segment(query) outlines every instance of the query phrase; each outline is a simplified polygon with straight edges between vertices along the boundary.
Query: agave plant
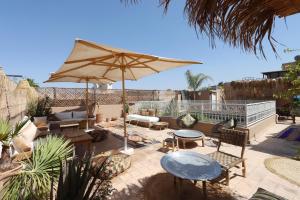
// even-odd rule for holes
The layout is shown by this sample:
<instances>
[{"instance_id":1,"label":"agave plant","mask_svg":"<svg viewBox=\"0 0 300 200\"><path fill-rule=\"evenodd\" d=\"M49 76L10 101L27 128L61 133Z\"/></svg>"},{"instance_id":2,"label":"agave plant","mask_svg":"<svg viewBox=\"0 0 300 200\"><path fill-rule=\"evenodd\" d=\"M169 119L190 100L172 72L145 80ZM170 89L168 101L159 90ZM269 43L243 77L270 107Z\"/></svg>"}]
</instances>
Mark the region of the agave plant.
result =
<instances>
[{"instance_id":1,"label":"agave plant","mask_svg":"<svg viewBox=\"0 0 300 200\"><path fill-rule=\"evenodd\" d=\"M9 121L1 119L0 120L0 142L4 144L4 145L8 145L12 138L16 136L20 133L21 130L28 121L29 120L20 121L16 123L14 127L10 125Z\"/></svg>"},{"instance_id":2,"label":"agave plant","mask_svg":"<svg viewBox=\"0 0 300 200\"><path fill-rule=\"evenodd\" d=\"M22 170L10 177L5 183L1 191L2 199L5 200L30 199L45 199L49 193L51 188L51 182L57 183L59 178L60 170L60 164L62 159L67 159L71 156L72 150L72 146L70 145L70 141L54 136L49 135L46 138L38 139L31 158L24 161L20 162L22 166Z\"/></svg>"},{"instance_id":3,"label":"agave plant","mask_svg":"<svg viewBox=\"0 0 300 200\"><path fill-rule=\"evenodd\" d=\"M7 120L0 119L0 142L4 143L5 142L7 141L11 133L11 126Z\"/></svg>"},{"instance_id":4,"label":"agave plant","mask_svg":"<svg viewBox=\"0 0 300 200\"><path fill-rule=\"evenodd\" d=\"M92 167L91 156L89 155L82 160L77 159L73 159L61 164L59 180L57 187L53 182L51 188L50 199L63 200L86 200L103 199L109 195L113 190L108 174L105 173L105 168L106 164L110 162L108 157L100 166L96 167Z\"/></svg>"},{"instance_id":5,"label":"agave plant","mask_svg":"<svg viewBox=\"0 0 300 200\"><path fill-rule=\"evenodd\" d=\"M28 103L27 108L27 115L31 117L31 118L35 117L39 117L48 116L50 115L52 111L51 108L51 101L50 97L47 96L43 98L40 98L36 101L32 101Z\"/></svg>"}]
</instances>

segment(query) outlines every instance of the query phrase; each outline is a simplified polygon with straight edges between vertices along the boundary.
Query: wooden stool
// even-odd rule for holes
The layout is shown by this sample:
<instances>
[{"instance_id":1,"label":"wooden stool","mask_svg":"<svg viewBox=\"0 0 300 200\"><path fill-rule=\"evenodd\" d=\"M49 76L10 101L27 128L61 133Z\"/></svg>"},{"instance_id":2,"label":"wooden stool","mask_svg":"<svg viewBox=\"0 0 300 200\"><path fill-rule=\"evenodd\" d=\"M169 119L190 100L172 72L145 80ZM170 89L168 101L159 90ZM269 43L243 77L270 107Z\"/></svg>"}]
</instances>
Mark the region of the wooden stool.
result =
<instances>
[{"instance_id":1,"label":"wooden stool","mask_svg":"<svg viewBox=\"0 0 300 200\"><path fill-rule=\"evenodd\" d=\"M175 150L175 146L177 149L176 141L178 141L174 138L165 138L167 139L163 140L163 148L168 148L169 150L170 146L170 143L172 145L172 149L173 153Z\"/></svg>"}]
</instances>

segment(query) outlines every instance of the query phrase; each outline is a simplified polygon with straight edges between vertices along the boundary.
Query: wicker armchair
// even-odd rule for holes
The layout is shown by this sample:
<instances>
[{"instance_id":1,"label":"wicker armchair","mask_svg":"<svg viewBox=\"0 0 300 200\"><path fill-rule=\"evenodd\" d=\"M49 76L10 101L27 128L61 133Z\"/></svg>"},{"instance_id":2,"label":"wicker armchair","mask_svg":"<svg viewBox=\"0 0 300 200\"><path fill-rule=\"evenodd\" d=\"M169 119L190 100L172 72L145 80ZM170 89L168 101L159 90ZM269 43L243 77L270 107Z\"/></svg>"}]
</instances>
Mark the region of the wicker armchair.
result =
<instances>
[{"instance_id":1,"label":"wicker armchair","mask_svg":"<svg viewBox=\"0 0 300 200\"><path fill-rule=\"evenodd\" d=\"M220 166L221 165L225 172L226 176L226 185L229 185L229 181L230 177L229 178L230 169L237 166L241 163L242 165L242 169L243 177L246 177L246 167L244 155L245 149L247 143L248 137L248 132L239 130L227 129L223 128L220 134L217 149L217 151L207 155L219 162ZM241 152L240 156L236 156L231 154L220 151L221 144L222 142L238 146L242 147L241 148Z\"/></svg>"}]
</instances>

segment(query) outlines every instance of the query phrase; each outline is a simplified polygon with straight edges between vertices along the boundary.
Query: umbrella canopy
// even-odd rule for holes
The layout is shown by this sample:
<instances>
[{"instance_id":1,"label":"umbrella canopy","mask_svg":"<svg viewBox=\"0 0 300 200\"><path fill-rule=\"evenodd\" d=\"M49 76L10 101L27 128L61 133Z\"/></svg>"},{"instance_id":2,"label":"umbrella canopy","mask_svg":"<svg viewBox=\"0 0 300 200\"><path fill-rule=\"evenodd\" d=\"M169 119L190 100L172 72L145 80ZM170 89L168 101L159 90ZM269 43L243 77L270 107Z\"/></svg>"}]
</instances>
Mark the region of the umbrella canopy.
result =
<instances>
[{"instance_id":1,"label":"umbrella canopy","mask_svg":"<svg viewBox=\"0 0 300 200\"><path fill-rule=\"evenodd\" d=\"M89 111L88 98L89 100L88 91L88 83L93 83L97 84L102 83L106 84L110 84L113 82L104 78L100 78L93 76L81 76L63 75L57 75L54 73L52 73L49 79L46 81L44 82L69 82L82 83L86 83L86 131L89 131L89 127L88 123L89 119Z\"/></svg>"},{"instance_id":2,"label":"umbrella canopy","mask_svg":"<svg viewBox=\"0 0 300 200\"><path fill-rule=\"evenodd\" d=\"M138 53L122 49L116 48L79 39L77 39L71 53L59 70L52 75L52 79L66 76L67 77L88 77L92 76L104 80L113 82L118 81L122 81L123 97L123 111L125 111L126 98L125 85L125 80L136 80L149 75L170 69L191 64L202 64L199 62L184 60L173 59ZM124 115L124 128L125 150L127 150L126 115Z\"/></svg>"},{"instance_id":3,"label":"umbrella canopy","mask_svg":"<svg viewBox=\"0 0 300 200\"><path fill-rule=\"evenodd\" d=\"M83 77L92 76L100 78L105 78L110 81L117 81L122 80L122 68L126 68L124 75L125 80L137 80L143 77L169 69L190 64L202 64L198 62L172 59L137 53L131 51L120 49L110 47L83 40L77 39L74 47L71 53L65 62L58 71L54 72L56 77L57 75Z\"/></svg>"},{"instance_id":4,"label":"umbrella canopy","mask_svg":"<svg viewBox=\"0 0 300 200\"><path fill-rule=\"evenodd\" d=\"M54 73L52 73L49 79L46 81L44 82L66 82L83 83L91 83L100 84L98 83L110 84L114 82L108 80L104 78L100 78L92 76L86 76L88 77L80 76L82 77L76 76L71 76L57 75Z\"/></svg>"}]
</instances>

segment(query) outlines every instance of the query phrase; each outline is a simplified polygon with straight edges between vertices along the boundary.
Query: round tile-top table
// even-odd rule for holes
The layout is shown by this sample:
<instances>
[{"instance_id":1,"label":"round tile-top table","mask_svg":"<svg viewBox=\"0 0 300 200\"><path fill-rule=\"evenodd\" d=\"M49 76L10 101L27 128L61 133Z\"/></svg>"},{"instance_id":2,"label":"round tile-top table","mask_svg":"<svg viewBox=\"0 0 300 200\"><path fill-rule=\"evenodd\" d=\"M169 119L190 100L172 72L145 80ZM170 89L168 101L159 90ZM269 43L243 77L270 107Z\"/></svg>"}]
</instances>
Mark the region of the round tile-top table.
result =
<instances>
[{"instance_id":1,"label":"round tile-top table","mask_svg":"<svg viewBox=\"0 0 300 200\"><path fill-rule=\"evenodd\" d=\"M222 170L220 164L206 155L201 154L194 152L189 152L179 151L177 152L170 153L162 157L160 161L162 168L174 176L180 178L181 180L184 179L195 181L202 181L203 185L203 194L206 199L206 181L214 179L220 176ZM174 179L174 180L176 184L176 179Z\"/></svg>"},{"instance_id":2,"label":"round tile-top table","mask_svg":"<svg viewBox=\"0 0 300 200\"><path fill-rule=\"evenodd\" d=\"M183 146L185 149L185 142L188 141L202 140L202 146L204 146L204 140L205 134L200 131L194 130L183 129L179 130L176 130L174 134L177 139L177 146L178 144L178 139L181 139L183 142Z\"/></svg>"}]
</instances>

